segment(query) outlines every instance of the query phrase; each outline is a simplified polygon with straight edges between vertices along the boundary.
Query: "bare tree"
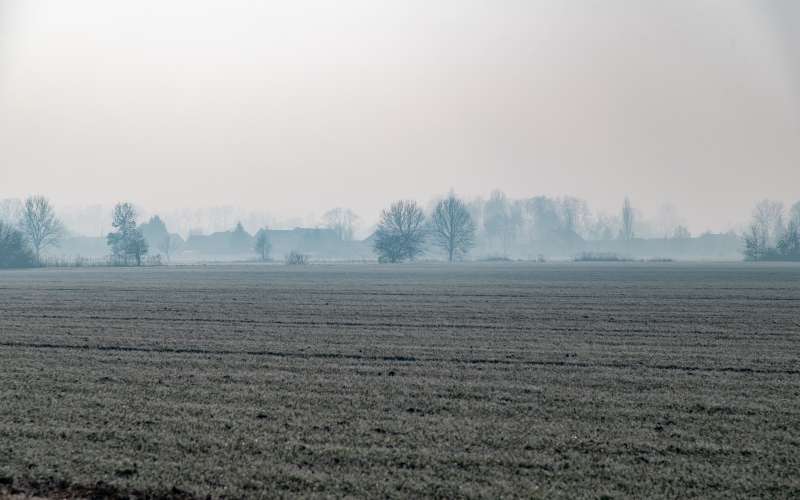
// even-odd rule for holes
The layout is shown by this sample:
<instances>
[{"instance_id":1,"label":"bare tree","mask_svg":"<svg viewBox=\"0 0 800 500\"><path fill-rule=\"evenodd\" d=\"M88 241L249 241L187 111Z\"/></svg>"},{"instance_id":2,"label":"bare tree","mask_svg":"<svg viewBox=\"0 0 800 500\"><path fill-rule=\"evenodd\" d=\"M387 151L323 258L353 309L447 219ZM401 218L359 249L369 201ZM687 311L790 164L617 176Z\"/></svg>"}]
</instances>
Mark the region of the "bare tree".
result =
<instances>
[{"instance_id":1,"label":"bare tree","mask_svg":"<svg viewBox=\"0 0 800 500\"><path fill-rule=\"evenodd\" d=\"M564 196L557 201L560 223L560 232L563 239L573 240L577 237L585 234L590 216L588 204L584 200L577 198L568 196Z\"/></svg>"},{"instance_id":2,"label":"bare tree","mask_svg":"<svg viewBox=\"0 0 800 500\"><path fill-rule=\"evenodd\" d=\"M752 221L744 238L745 245L744 252L746 260L787 260L796 261L800 260L800 204L795 204L789 212L788 224L784 225L784 215L783 204L777 201L763 200L754 207Z\"/></svg>"},{"instance_id":3,"label":"bare tree","mask_svg":"<svg viewBox=\"0 0 800 500\"><path fill-rule=\"evenodd\" d=\"M793 217L791 217L781 240L777 244L777 252L780 257L785 260L800 260L800 222Z\"/></svg>"},{"instance_id":4,"label":"bare tree","mask_svg":"<svg viewBox=\"0 0 800 500\"><path fill-rule=\"evenodd\" d=\"M785 241L784 236L788 233L783 223L783 204L777 201L763 200L754 207L752 221L744 238L745 246L744 253L746 260L775 260L784 252L791 252L792 241ZM795 226L790 223L791 228Z\"/></svg>"},{"instance_id":5,"label":"bare tree","mask_svg":"<svg viewBox=\"0 0 800 500\"><path fill-rule=\"evenodd\" d=\"M512 215L511 206L505 194L502 191L496 190L491 193L489 200L485 203L483 217L484 228L489 239L500 239L502 246L503 254L507 256L509 243L513 236L515 219Z\"/></svg>"},{"instance_id":6,"label":"bare tree","mask_svg":"<svg viewBox=\"0 0 800 500\"><path fill-rule=\"evenodd\" d=\"M764 238L767 246L775 246L782 237L785 230L783 219L784 206L782 202L769 200L766 199L759 202L754 209L752 222Z\"/></svg>"},{"instance_id":7,"label":"bare tree","mask_svg":"<svg viewBox=\"0 0 800 500\"><path fill-rule=\"evenodd\" d=\"M462 258L475 244L475 225L465 203L451 193L447 198L438 202L432 214L432 233L436 245L443 249L448 255L448 261L452 262L456 259Z\"/></svg>"},{"instance_id":8,"label":"bare tree","mask_svg":"<svg viewBox=\"0 0 800 500\"><path fill-rule=\"evenodd\" d=\"M31 196L26 199L23 206L20 221L20 229L30 243L34 253L36 261L40 263L41 251L47 247L57 245L63 235L64 230L61 222L56 218L54 210L48 199L42 196Z\"/></svg>"},{"instance_id":9,"label":"bare tree","mask_svg":"<svg viewBox=\"0 0 800 500\"><path fill-rule=\"evenodd\" d=\"M323 216L323 220L326 227L334 231L340 241L352 241L355 227L358 217L352 210L345 208L337 207L326 212Z\"/></svg>"},{"instance_id":10,"label":"bare tree","mask_svg":"<svg viewBox=\"0 0 800 500\"><path fill-rule=\"evenodd\" d=\"M136 224L136 211L132 204L126 202L117 204L114 209L112 223L113 231L107 235L107 243L111 248L113 256L116 262L127 264L131 258L135 260L137 266L141 265L142 257L148 253L148 244L141 231L138 230Z\"/></svg>"},{"instance_id":11,"label":"bare tree","mask_svg":"<svg viewBox=\"0 0 800 500\"><path fill-rule=\"evenodd\" d=\"M790 208L787 226L784 232L784 236L778 244L778 250L781 255L792 260L800 260L800 200Z\"/></svg>"},{"instance_id":12,"label":"bare tree","mask_svg":"<svg viewBox=\"0 0 800 500\"><path fill-rule=\"evenodd\" d=\"M621 214L621 225L620 236L622 240L629 241L633 239L634 235L634 227L635 217L633 208L628 197L626 197L623 203Z\"/></svg>"},{"instance_id":13,"label":"bare tree","mask_svg":"<svg viewBox=\"0 0 800 500\"><path fill-rule=\"evenodd\" d=\"M758 261L764 259L768 250L768 239L766 231L756 223L752 223L749 227L747 232L744 236L745 247L744 252L745 258L748 260Z\"/></svg>"},{"instance_id":14,"label":"bare tree","mask_svg":"<svg viewBox=\"0 0 800 500\"><path fill-rule=\"evenodd\" d=\"M547 240L552 238L561 231L561 223L557 204L551 199L544 196L536 196L525 201L525 210L531 224L530 235L532 240Z\"/></svg>"},{"instance_id":15,"label":"bare tree","mask_svg":"<svg viewBox=\"0 0 800 500\"><path fill-rule=\"evenodd\" d=\"M423 253L423 247L425 239L425 218L422 210L416 202L409 200L402 200L394 203L387 209L382 212L380 221L374 236L374 249L378 255L380 262L401 262L405 260L413 260Z\"/></svg>"},{"instance_id":16,"label":"bare tree","mask_svg":"<svg viewBox=\"0 0 800 500\"><path fill-rule=\"evenodd\" d=\"M255 251L260 257L262 261L268 261L271 248L271 243L268 236L267 228L263 228L258 231L256 235Z\"/></svg>"}]
</instances>

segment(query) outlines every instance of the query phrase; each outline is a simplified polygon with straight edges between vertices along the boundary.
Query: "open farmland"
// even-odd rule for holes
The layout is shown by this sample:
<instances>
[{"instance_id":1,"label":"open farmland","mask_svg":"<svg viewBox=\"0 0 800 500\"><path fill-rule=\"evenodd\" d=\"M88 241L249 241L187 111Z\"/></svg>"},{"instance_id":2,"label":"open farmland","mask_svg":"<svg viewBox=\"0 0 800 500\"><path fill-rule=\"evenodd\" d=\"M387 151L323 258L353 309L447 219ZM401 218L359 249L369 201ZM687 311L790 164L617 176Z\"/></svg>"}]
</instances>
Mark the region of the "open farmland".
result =
<instances>
[{"instance_id":1,"label":"open farmland","mask_svg":"<svg viewBox=\"0 0 800 500\"><path fill-rule=\"evenodd\" d=\"M240 497L280 496L439 497L796 497L800 495L800 265L695 264L470 264L452 265L221 266L130 269L79 269L0 272L0 491L55 496L130 495Z\"/></svg>"}]
</instances>

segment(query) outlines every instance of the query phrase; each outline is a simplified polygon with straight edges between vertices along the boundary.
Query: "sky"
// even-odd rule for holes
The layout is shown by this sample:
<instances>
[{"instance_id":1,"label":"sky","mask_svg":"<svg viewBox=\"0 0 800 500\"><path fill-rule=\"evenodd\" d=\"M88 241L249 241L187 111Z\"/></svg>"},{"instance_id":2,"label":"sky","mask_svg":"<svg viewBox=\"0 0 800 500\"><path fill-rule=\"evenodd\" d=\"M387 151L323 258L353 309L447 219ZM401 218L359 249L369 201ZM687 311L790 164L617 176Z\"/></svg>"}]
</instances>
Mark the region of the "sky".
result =
<instances>
[{"instance_id":1,"label":"sky","mask_svg":"<svg viewBox=\"0 0 800 500\"><path fill-rule=\"evenodd\" d=\"M152 213L189 207L234 206L284 217L312 218L335 206L350 207L369 223L394 199L411 198L424 202L452 190L465 197L488 197L492 189L502 189L511 197L572 195L586 199L594 209L616 214L626 194L644 214L653 214L665 203L672 203L694 232L727 229L746 222L756 201L768 197L791 203L800 199L800 3L789 0L551 0L412 0L377 2L371 0L219 1L0 0L0 199L42 193L61 208L130 200Z\"/></svg>"}]
</instances>

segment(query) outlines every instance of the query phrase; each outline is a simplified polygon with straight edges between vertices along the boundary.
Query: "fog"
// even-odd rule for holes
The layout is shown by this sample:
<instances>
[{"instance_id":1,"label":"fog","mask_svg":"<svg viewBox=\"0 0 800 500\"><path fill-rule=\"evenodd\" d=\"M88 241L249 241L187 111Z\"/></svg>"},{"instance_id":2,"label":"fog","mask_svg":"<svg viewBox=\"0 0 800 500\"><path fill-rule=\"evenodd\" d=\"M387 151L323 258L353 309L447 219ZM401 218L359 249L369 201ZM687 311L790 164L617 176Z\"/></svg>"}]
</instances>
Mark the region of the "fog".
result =
<instances>
[{"instance_id":1,"label":"fog","mask_svg":"<svg viewBox=\"0 0 800 500\"><path fill-rule=\"evenodd\" d=\"M151 215L226 206L272 225L310 225L331 207L348 206L362 218L362 230L371 226L388 202L409 197L424 203L453 189L466 198L486 197L497 187L513 198L571 195L587 200L593 209L616 214L626 194L648 218L657 218L667 203L692 232L724 231L746 222L756 201L769 197L790 204L800 198L800 29L800 7L793 1L446 1L372 2L368 1L228 2L182 1L0 1L0 200L41 193L51 198L65 219L96 206L107 215L115 202L128 199ZM96 236L106 231L92 220L82 232Z\"/></svg>"}]
</instances>

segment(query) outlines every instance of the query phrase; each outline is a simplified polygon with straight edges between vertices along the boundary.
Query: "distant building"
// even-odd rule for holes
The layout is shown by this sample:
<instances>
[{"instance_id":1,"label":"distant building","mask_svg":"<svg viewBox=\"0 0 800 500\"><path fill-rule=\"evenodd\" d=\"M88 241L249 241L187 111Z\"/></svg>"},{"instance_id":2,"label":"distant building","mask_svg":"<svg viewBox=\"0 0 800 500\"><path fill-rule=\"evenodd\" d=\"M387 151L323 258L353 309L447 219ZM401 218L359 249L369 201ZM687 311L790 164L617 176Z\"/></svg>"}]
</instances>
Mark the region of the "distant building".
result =
<instances>
[{"instance_id":1,"label":"distant building","mask_svg":"<svg viewBox=\"0 0 800 500\"><path fill-rule=\"evenodd\" d=\"M372 257L371 249L364 242L354 241L341 241L334 230L323 228L295 228L286 230L280 229L268 229L267 233L271 246L271 255L273 259L280 260L291 251L295 251L306 254L313 259L325 260L366 259ZM255 246L255 237L242 230L237 229L232 231L217 232L209 235L191 235L179 251L182 259L197 259L212 258L224 260L252 259L256 257Z\"/></svg>"}]
</instances>

